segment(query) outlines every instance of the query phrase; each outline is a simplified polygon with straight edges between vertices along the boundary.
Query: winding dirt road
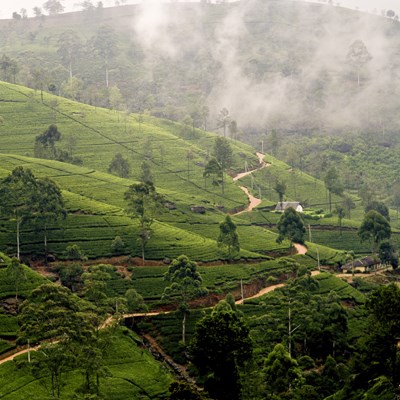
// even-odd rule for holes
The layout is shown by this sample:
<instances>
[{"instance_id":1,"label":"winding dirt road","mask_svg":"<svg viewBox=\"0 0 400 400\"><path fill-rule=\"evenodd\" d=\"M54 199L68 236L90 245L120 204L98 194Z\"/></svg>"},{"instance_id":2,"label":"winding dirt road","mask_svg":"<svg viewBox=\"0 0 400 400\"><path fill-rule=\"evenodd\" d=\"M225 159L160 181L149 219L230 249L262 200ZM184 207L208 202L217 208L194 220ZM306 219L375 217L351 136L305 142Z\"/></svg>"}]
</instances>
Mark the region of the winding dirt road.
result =
<instances>
[{"instance_id":1,"label":"winding dirt road","mask_svg":"<svg viewBox=\"0 0 400 400\"><path fill-rule=\"evenodd\" d=\"M40 345L29 349L25 348L18 351L13 350L13 353L4 353L0 358L0 365L6 362L10 361L19 356L27 353L30 351L36 351L40 349ZM256 198L251 195L247 187L243 186L239 186L242 191L246 194L249 200L249 203L246 209L234 214L235 215L242 213L251 211L261 203L261 199ZM264 161L264 154L258 152L257 155L261 166L259 168L236 175L232 180L236 181L257 171L267 167L270 165ZM275 290L286 285L283 283L269 286L261 290L254 295L244 299L245 300L253 299L262 296L267 293ZM156 316L160 314L166 314L173 311L161 311L159 312L136 313L128 314L123 314L122 319L130 318L152 316ZM307 250L305 246L298 244L293 244L298 254L306 254ZM114 317L110 317L102 324L101 328L105 328L111 324ZM237 304L242 304L243 300L241 299L235 302ZM318 271L314 271L312 275L320 273Z\"/></svg>"},{"instance_id":2,"label":"winding dirt road","mask_svg":"<svg viewBox=\"0 0 400 400\"><path fill-rule=\"evenodd\" d=\"M304 255L306 254L308 250L305 246L300 244L294 243L293 245L295 248L297 252L297 254Z\"/></svg>"},{"instance_id":3,"label":"winding dirt road","mask_svg":"<svg viewBox=\"0 0 400 400\"><path fill-rule=\"evenodd\" d=\"M239 186L240 189L245 193L248 198L248 205L245 209L234 214L232 215L238 215L245 212L250 212L259 205L261 204L262 200L255 197L250 193L248 188L244 186ZM259 160L260 166L260 167L253 170L237 174L234 178L233 176L233 181L237 181L242 178L252 174L252 173L260 170L269 166L270 164L266 163L264 160L264 154L257 152L257 156Z\"/></svg>"}]
</instances>

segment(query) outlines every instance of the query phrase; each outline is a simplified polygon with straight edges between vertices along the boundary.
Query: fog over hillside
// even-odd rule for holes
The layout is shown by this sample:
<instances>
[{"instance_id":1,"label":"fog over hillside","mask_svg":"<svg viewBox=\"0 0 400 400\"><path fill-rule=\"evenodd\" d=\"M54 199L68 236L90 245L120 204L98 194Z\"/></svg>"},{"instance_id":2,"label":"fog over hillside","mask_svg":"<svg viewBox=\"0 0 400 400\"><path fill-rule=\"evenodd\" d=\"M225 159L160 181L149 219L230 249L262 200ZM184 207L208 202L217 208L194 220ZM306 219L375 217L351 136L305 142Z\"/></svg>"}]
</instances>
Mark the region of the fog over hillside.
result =
<instances>
[{"instance_id":1,"label":"fog over hillside","mask_svg":"<svg viewBox=\"0 0 400 400\"><path fill-rule=\"evenodd\" d=\"M196 8L198 15L191 18L192 28L189 35L179 39L176 33L187 16L186 9L181 16L177 8L153 2L143 4L138 18L132 22L132 28L138 41L143 43L148 57L152 57L155 48L166 57L180 59L189 47L207 49L219 66L216 78L207 99L210 109L215 111L226 107L241 126L251 125L293 129L304 127L324 130L347 129L357 129L368 126L383 131L385 125L397 126L398 122L394 114L398 107L399 77L395 67L399 61L394 32L398 32L398 24L391 20L356 12L343 12L338 8L311 4L293 8L281 8L278 2L259 2L251 0L242 2L231 9L218 24L213 34L205 30L202 8ZM357 65L349 61L350 46L356 41L363 41L369 58ZM314 18L315 28L309 25L310 16Z\"/></svg>"}]
</instances>

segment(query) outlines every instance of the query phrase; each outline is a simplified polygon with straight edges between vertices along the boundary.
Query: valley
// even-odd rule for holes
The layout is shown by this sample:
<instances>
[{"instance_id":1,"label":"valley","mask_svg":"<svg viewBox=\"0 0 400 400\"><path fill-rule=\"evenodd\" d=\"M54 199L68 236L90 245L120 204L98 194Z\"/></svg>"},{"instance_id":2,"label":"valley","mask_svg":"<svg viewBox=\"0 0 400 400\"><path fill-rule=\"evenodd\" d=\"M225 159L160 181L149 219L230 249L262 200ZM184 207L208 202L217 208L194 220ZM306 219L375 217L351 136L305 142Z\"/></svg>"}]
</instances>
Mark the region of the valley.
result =
<instances>
[{"instance_id":1,"label":"valley","mask_svg":"<svg viewBox=\"0 0 400 400\"><path fill-rule=\"evenodd\" d=\"M0 19L0 399L195 400L393 400L400 396L399 353L398 349L400 300L398 265L400 240L399 81L398 77L400 25L394 15L371 15L327 4L266 0L211 3L174 2L103 7L90 1L82 3L83 11L65 14L45 8L63 1L53 0L33 18Z\"/></svg>"}]
</instances>

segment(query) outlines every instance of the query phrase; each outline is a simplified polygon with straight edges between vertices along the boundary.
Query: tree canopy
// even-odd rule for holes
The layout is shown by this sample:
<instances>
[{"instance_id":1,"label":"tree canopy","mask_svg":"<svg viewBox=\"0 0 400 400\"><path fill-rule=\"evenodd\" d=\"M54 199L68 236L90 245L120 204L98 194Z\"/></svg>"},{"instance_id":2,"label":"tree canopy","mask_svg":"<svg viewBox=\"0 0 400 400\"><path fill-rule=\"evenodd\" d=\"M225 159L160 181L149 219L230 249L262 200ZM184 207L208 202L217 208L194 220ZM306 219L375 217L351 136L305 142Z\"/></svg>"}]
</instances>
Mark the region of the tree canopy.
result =
<instances>
[{"instance_id":1,"label":"tree canopy","mask_svg":"<svg viewBox=\"0 0 400 400\"><path fill-rule=\"evenodd\" d=\"M185 330L186 316L188 309L188 304L189 300L207 293L207 289L202 286L202 279L197 269L197 264L184 255L182 255L172 261L167 271L164 275L164 280L172 284L166 287L164 291L163 298L166 299L176 298L179 303L179 310L183 313L182 332L182 341L185 345Z\"/></svg>"},{"instance_id":2,"label":"tree canopy","mask_svg":"<svg viewBox=\"0 0 400 400\"><path fill-rule=\"evenodd\" d=\"M372 245L372 252L376 251L376 247L381 241L386 239L390 239L391 235L391 227L387 219L383 217L380 213L374 210L371 210L366 214L360 227L359 226L358 234L362 242L363 241L369 241Z\"/></svg>"},{"instance_id":3,"label":"tree canopy","mask_svg":"<svg viewBox=\"0 0 400 400\"><path fill-rule=\"evenodd\" d=\"M228 251L228 259L231 260L240 252L240 246L239 239L238 235L236 231L236 226L229 215L227 215L224 221L219 224L220 233L217 242L219 247L226 247Z\"/></svg>"},{"instance_id":4,"label":"tree canopy","mask_svg":"<svg viewBox=\"0 0 400 400\"><path fill-rule=\"evenodd\" d=\"M243 319L235 311L223 310L221 311L214 311L209 315L200 320L196 325L195 330L191 344L192 361L198 370L201 376L206 377L205 387L209 392L213 398L231 400L240 399L241 386L240 379L239 370L251 356L253 347L252 341L249 335L249 328Z\"/></svg>"},{"instance_id":5,"label":"tree canopy","mask_svg":"<svg viewBox=\"0 0 400 400\"><path fill-rule=\"evenodd\" d=\"M292 208L290 207L285 210L280 219L277 225L278 233L277 243L281 243L285 238L289 240L291 244L296 243L303 244L306 231L304 225L304 223L299 213L298 213Z\"/></svg>"}]
</instances>

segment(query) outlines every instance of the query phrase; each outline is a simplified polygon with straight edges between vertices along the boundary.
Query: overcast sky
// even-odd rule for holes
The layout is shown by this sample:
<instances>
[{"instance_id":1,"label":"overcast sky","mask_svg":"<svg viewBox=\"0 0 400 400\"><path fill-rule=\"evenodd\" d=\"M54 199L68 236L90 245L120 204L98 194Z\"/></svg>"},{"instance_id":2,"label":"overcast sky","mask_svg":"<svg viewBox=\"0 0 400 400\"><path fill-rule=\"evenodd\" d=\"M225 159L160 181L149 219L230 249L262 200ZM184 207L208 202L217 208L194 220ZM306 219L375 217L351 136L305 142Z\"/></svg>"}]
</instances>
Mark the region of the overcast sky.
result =
<instances>
[{"instance_id":1,"label":"overcast sky","mask_svg":"<svg viewBox=\"0 0 400 400\"><path fill-rule=\"evenodd\" d=\"M399 0L333 0L334 4L338 3L342 6L353 8L357 7L361 10L370 12L376 8L379 12L383 9L393 9L396 13L400 13L400 5ZM36 6L41 7L45 0L0 0L0 18L11 18L13 12L15 11L19 12L23 7L27 10L29 16L32 16L32 8ZM82 2L82 0L64 0L63 3L67 11L76 11L81 8L78 4ZM102 0L104 6L111 6L115 4L115 0ZM131 4L143 1L155 1L153 0L127 0L125 4ZM98 0L92 0L93 4L97 4ZM318 0L307 0L310 1L318 2Z\"/></svg>"}]
</instances>

